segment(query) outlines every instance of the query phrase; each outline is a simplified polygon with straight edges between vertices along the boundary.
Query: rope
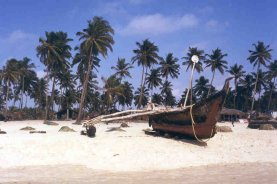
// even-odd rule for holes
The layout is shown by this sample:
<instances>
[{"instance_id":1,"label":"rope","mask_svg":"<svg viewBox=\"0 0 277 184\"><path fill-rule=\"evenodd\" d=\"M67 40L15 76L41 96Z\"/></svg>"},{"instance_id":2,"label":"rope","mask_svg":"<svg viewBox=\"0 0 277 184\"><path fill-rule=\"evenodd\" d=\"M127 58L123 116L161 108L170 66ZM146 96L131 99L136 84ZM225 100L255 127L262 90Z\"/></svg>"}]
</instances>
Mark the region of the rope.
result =
<instances>
[{"instance_id":1,"label":"rope","mask_svg":"<svg viewBox=\"0 0 277 184\"><path fill-rule=\"evenodd\" d=\"M192 109L194 105L194 104L190 106L190 113L191 117L192 125L193 132L195 137L198 142L204 143L208 142L211 138L213 133L213 129L212 128L211 133L210 138L209 138L205 141L197 137L197 134L196 136L194 125L196 124L193 117L192 113Z\"/></svg>"}]
</instances>

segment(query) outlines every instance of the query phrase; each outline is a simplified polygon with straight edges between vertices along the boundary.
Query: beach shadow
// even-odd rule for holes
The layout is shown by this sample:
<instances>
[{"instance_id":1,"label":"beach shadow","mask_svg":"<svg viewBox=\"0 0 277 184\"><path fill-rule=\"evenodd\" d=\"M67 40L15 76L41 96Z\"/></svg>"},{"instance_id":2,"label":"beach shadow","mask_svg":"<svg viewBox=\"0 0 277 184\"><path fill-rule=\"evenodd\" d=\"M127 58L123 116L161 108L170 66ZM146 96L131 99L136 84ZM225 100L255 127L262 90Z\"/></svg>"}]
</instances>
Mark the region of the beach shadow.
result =
<instances>
[{"instance_id":1,"label":"beach shadow","mask_svg":"<svg viewBox=\"0 0 277 184\"><path fill-rule=\"evenodd\" d=\"M180 141L184 143L187 143L202 147L205 147L209 145L205 142L200 142L196 140L190 139L181 139L176 141Z\"/></svg>"}]
</instances>

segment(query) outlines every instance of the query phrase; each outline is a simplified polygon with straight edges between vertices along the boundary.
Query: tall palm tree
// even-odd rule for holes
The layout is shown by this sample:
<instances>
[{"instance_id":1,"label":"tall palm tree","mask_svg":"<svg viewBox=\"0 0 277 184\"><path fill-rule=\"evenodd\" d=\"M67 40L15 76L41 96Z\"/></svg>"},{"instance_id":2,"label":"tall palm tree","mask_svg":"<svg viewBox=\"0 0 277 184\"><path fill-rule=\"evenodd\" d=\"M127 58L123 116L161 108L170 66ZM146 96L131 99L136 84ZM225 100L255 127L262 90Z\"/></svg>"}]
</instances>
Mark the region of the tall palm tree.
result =
<instances>
[{"instance_id":1,"label":"tall palm tree","mask_svg":"<svg viewBox=\"0 0 277 184\"><path fill-rule=\"evenodd\" d=\"M266 74L267 73L263 72L260 68L257 73L252 72L253 77L256 82L255 81L256 87L256 91L259 95L259 99L258 97L259 100L261 95L262 90L266 87Z\"/></svg>"},{"instance_id":2,"label":"tall palm tree","mask_svg":"<svg viewBox=\"0 0 277 184\"><path fill-rule=\"evenodd\" d=\"M270 81L272 81L273 86L272 84L270 90L270 94L268 104L268 110L270 110L270 107L272 98L272 94L275 88L276 88L275 85L276 87L275 81L277 77L277 60L273 61L275 62L270 63L269 67L268 65L269 72L268 70L267 75Z\"/></svg>"},{"instance_id":3,"label":"tall palm tree","mask_svg":"<svg viewBox=\"0 0 277 184\"><path fill-rule=\"evenodd\" d=\"M217 70L222 74L224 74L224 69L227 69L227 64L228 62L223 58L227 56L227 54L223 54L221 50L218 47L217 49L212 51L212 54L208 55L209 54L205 55L209 58L206 61L205 59L206 67L210 67L212 72L213 72L212 78L210 84L210 88L208 92L208 96L210 95L213 82L216 70Z\"/></svg>"},{"instance_id":4,"label":"tall palm tree","mask_svg":"<svg viewBox=\"0 0 277 184\"><path fill-rule=\"evenodd\" d=\"M159 61L161 59L159 55L158 54L159 50L157 46L152 42L151 42L147 39L145 40L143 40L142 43L136 42L137 48L138 49L133 50L133 51L135 55L136 56L132 57L132 63L137 62L138 66L142 66L142 72L140 88L140 94L138 102L138 107L139 109L142 105L143 95L142 93L146 90L144 90L145 82L145 74L147 73L147 69L151 67L153 65L158 63L158 59Z\"/></svg>"},{"instance_id":5,"label":"tall palm tree","mask_svg":"<svg viewBox=\"0 0 277 184\"><path fill-rule=\"evenodd\" d=\"M109 50L112 51L112 46L114 43L113 37L114 31L112 27L110 26L109 22L100 17L95 16L92 20L88 21L88 27L84 29L83 30L82 32L78 32L77 35L82 42L80 45L80 49L82 54L83 54L87 57L86 62L87 60L87 67L85 71L84 76L83 88L80 100L79 111L78 116L76 122L76 124L80 124L81 119L82 117L84 104L87 93L87 87L89 82L89 78L91 71L93 67L93 62L94 58L98 56L99 54L106 58Z\"/></svg>"},{"instance_id":6,"label":"tall palm tree","mask_svg":"<svg viewBox=\"0 0 277 184\"><path fill-rule=\"evenodd\" d=\"M152 103L155 103L161 105L163 101L163 98L161 94L155 93L152 95Z\"/></svg>"},{"instance_id":7,"label":"tall palm tree","mask_svg":"<svg viewBox=\"0 0 277 184\"><path fill-rule=\"evenodd\" d=\"M125 59L123 58L118 58L117 65L115 66L113 66L110 68L115 70L115 75L119 77L121 79L125 77L129 77L132 78L129 71L129 70L134 67L129 63L126 63Z\"/></svg>"},{"instance_id":8,"label":"tall palm tree","mask_svg":"<svg viewBox=\"0 0 277 184\"><path fill-rule=\"evenodd\" d=\"M178 59L173 56L173 53L167 53L165 60L163 57L160 63L160 69L162 77L165 77L167 81L169 76L173 79L176 78L178 78L180 65L178 63L177 65Z\"/></svg>"},{"instance_id":9,"label":"tall palm tree","mask_svg":"<svg viewBox=\"0 0 277 184\"><path fill-rule=\"evenodd\" d=\"M145 107L143 106L147 105L149 96L149 89L144 87L143 88L139 88L135 91L134 96L134 104L137 106L139 106L140 103L140 106Z\"/></svg>"},{"instance_id":10,"label":"tall palm tree","mask_svg":"<svg viewBox=\"0 0 277 184\"><path fill-rule=\"evenodd\" d=\"M151 89L151 94L153 90L153 89L161 85L162 83L161 74L159 69L151 69L150 72L150 74L147 74L146 77L146 84L148 84L148 88Z\"/></svg>"},{"instance_id":11,"label":"tall palm tree","mask_svg":"<svg viewBox=\"0 0 277 184\"><path fill-rule=\"evenodd\" d=\"M53 42L54 44L57 48L57 50L59 57L58 57L50 63L50 76L52 79L52 88L51 97L49 105L51 105L53 110L55 94L55 86L58 81L57 80L59 75L62 75L68 72L70 68L70 64L68 60L71 58L71 52L70 54L71 48L71 47L69 44L70 40L71 42L73 40L69 38L68 37L67 33L60 31L58 32L56 32L52 33L52 34L54 38Z\"/></svg>"},{"instance_id":12,"label":"tall palm tree","mask_svg":"<svg viewBox=\"0 0 277 184\"><path fill-rule=\"evenodd\" d=\"M265 66L266 64L266 62L270 62L271 58L271 55L272 49L270 49L270 45L265 45L264 42L262 42L258 41L258 43L253 45L255 49L253 50L249 50L250 55L248 58L248 59L252 65L253 64L254 67L257 66L257 70L256 75L258 76L258 71L260 70L260 66L262 65ZM253 95L252 97L251 112L253 111L254 104L257 87L258 78L257 76L256 80Z\"/></svg>"},{"instance_id":13,"label":"tall palm tree","mask_svg":"<svg viewBox=\"0 0 277 184\"><path fill-rule=\"evenodd\" d=\"M244 78L240 80L241 85L244 90L244 94L243 95L246 100L244 100L248 103L245 106L249 109L250 106L251 108L252 93L254 88L255 82L253 76L249 74L247 74Z\"/></svg>"},{"instance_id":14,"label":"tall palm tree","mask_svg":"<svg viewBox=\"0 0 277 184\"><path fill-rule=\"evenodd\" d=\"M31 63L31 59L24 57L22 61L21 59L19 62L19 69L18 69L20 73L19 84L18 89L18 93L20 90L21 96L20 107L22 110L23 102L23 95L27 92L33 89L33 85L34 85L36 79L36 75L35 70L34 72L35 67L34 63ZM27 97L26 98L27 100Z\"/></svg>"},{"instance_id":15,"label":"tall palm tree","mask_svg":"<svg viewBox=\"0 0 277 184\"><path fill-rule=\"evenodd\" d=\"M55 43L56 37L55 33L53 32L45 32L46 39L45 39L41 37L39 39L40 45L36 47L37 52L37 56L39 57L41 62L46 66L46 83L47 83L45 100L46 104L45 109L45 115L44 122L46 122L48 120L49 116L49 110L48 91L48 87L50 79L50 77L49 73L51 69L51 63L57 60L62 60L59 54L59 49Z\"/></svg>"},{"instance_id":16,"label":"tall palm tree","mask_svg":"<svg viewBox=\"0 0 277 184\"><path fill-rule=\"evenodd\" d=\"M194 82L196 82L196 83L194 87L194 92L195 94L200 100L207 97L209 89L209 79L207 79L203 76L202 76Z\"/></svg>"},{"instance_id":17,"label":"tall palm tree","mask_svg":"<svg viewBox=\"0 0 277 184\"><path fill-rule=\"evenodd\" d=\"M234 107L236 110L236 98L237 94L238 80L241 80L245 73L245 71L243 71L243 67L242 65L238 65L237 62L235 65L231 66L230 65L230 69L226 71L229 73L234 77L235 90L234 99Z\"/></svg>"},{"instance_id":18,"label":"tall palm tree","mask_svg":"<svg viewBox=\"0 0 277 184\"><path fill-rule=\"evenodd\" d=\"M205 59L204 51L202 50L200 50L196 47L189 47L189 50L186 56L181 59L184 59L185 60L182 64L186 66L187 66L186 71L187 71L193 67L193 61L191 59L193 55L197 55L199 59L199 62L195 64L195 69L199 74L202 70L203 71L202 63Z\"/></svg>"},{"instance_id":19,"label":"tall palm tree","mask_svg":"<svg viewBox=\"0 0 277 184\"><path fill-rule=\"evenodd\" d=\"M7 60L6 64L0 72L0 77L2 82L5 84L6 88L6 100L5 117L7 117L8 106L9 92L11 85L16 83L18 81L20 74L20 72L18 70L18 61L15 59L10 59L8 60Z\"/></svg>"}]
</instances>

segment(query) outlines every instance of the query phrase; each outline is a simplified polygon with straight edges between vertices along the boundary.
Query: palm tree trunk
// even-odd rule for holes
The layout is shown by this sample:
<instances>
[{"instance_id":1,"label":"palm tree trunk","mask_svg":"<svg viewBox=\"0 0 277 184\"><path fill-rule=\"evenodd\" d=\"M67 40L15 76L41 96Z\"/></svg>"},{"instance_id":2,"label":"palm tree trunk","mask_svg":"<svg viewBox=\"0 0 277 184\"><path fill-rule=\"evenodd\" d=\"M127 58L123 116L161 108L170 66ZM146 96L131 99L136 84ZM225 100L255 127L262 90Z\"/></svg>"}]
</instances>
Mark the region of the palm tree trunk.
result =
<instances>
[{"instance_id":1,"label":"palm tree trunk","mask_svg":"<svg viewBox=\"0 0 277 184\"><path fill-rule=\"evenodd\" d=\"M20 109L22 109L23 105L23 98L24 88L25 82L25 78L23 75L23 81L22 79L23 83L22 85L24 86L22 86L21 95L21 100Z\"/></svg>"},{"instance_id":2,"label":"palm tree trunk","mask_svg":"<svg viewBox=\"0 0 277 184\"><path fill-rule=\"evenodd\" d=\"M273 85L271 89L269 99L268 106L267 110L268 108L268 112L270 110L270 106L272 98L273 88L274 85L275 87L275 76L273 80Z\"/></svg>"},{"instance_id":3,"label":"palm tree trunk","mask_svg":"<svg viewBox=\"0 0 277 184\"><path fill-rule=\"evenodd\" d=\"M251 108L251 113L253 111L255 98L257 85L258 79L259 75L258 77L258 72L260 67L260 63L259 62L257 69L256 78L256 82L255 83L253 95L252 99Z\"/></svg>"},{"instance_id":4,"label":"palm tree trunk","mask_svg":"<svg viewBox=\"0 0 277 184\"><path fill-rule=\"evenodd\" d=\"M48 105L49 107L48 102L48 92L49 78L49 68L47 65L47 71L46 78L47 76L47 80L46 84L47 82L46 89L46 100L45 111L45 115L44 122L47 122L48 118L48 112L49 114L48 109Z\"/></svg>"},{"instance_id":5,"label":"palm tree trunk","mask_svg":"<svg viewBox=\"0 0 277 184\"><path fill-rule=\"evenodd\" d=\"M6 96L6 102L5 106L6 104L5 115L5 121L7 121L8 105L8 99L9 93L8 95L10 83L8 79L7 83L7 87Z\"/></svg>"},{"instance_id":6,"label":"palm tree trunk","mask_svg":"<svg viewBox=\"0 0 277 184\"><path fill-rule=\"evenodd\" d=\"M83 84L83 88L81 96L79 109L78 116L76 120L75 124L81 124L81 119L82 119L84 103L87 92L87 88L89 79L89 77L92 67L92 58L94 58L94 56L92 54L92 47L90 50L89 61L87 71L85 77L84 83Z\"/></svg>"},{"instance_id":7,"label":"palm tree trunk","mask_svg":"<svg viewBox=\"0 0 277 184\"><path fill-rule=\"evenodd\" d=\"M213 74L212 79L210 85L210 86L207 97L210 95L213 82L215 73L215 71L213 71Z\"/></svg>"},{"instance_id":8,"label":"palm tree trunk","mask_svg":"<svg viewBox=\"0 0 277 184\"><path fill-rule=\"evenodd\" d=\"M140 91L141 89L140 93L138 105L138 110L141 106L142 102L142 96L144 81L144 73L145 75L144 70L145 70L144 66L141 67L143 67L141 80Z\"/></svg>"},{"instance_id":9,"label":"palm tree trunk","mask_svg":"<svg viewBox=\"0 0 277 184\"><path fill-rule=\"evenodd\" d=\"M236 109L236 103L237 89L237 79L235 77L235 88L234 101L234 109Z\"/></svg>"},{"instance_id":10,"label":"palm tree trunk","mask_svg":"<svg viewBox=\"0 0 277 184\"><path fill-rule=\"evenodd\" d=\"M56 79L54 75L53 80L52 87L51 100L49 105L49 109L50 109L50 105L53 112L54 102L54 97L55 85L55 81Z\"/></svg>"}]
</instances>

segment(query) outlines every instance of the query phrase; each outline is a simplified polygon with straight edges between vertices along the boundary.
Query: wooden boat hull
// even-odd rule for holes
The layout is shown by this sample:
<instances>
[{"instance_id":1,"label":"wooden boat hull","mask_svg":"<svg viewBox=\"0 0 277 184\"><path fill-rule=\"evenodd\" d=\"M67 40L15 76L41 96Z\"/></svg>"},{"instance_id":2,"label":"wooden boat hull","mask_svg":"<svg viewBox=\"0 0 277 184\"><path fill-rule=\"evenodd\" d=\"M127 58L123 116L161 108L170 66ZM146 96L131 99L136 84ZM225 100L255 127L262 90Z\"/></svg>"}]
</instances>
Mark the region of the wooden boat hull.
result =
<instances>
[{"instance_id":1,"label":"wooden boat hull","mask_svg":"<svg viewBox=\"0 0 277 184\"><path fill-rule=\"evenodd\" d=\"M192 108L192 113L195 123L192 127L192 120L190 110L190 108L181 111L175 112L166 112L159 114L154 115L150 115L149 120L149 125L152 126L153 130L166 133L170 133L179 134L192 138L206 139L214 136L216 132L215 127L225 98L226 92L224 89L216 94L200 102L195 104Z\"/></svg>"}]
</instances>

